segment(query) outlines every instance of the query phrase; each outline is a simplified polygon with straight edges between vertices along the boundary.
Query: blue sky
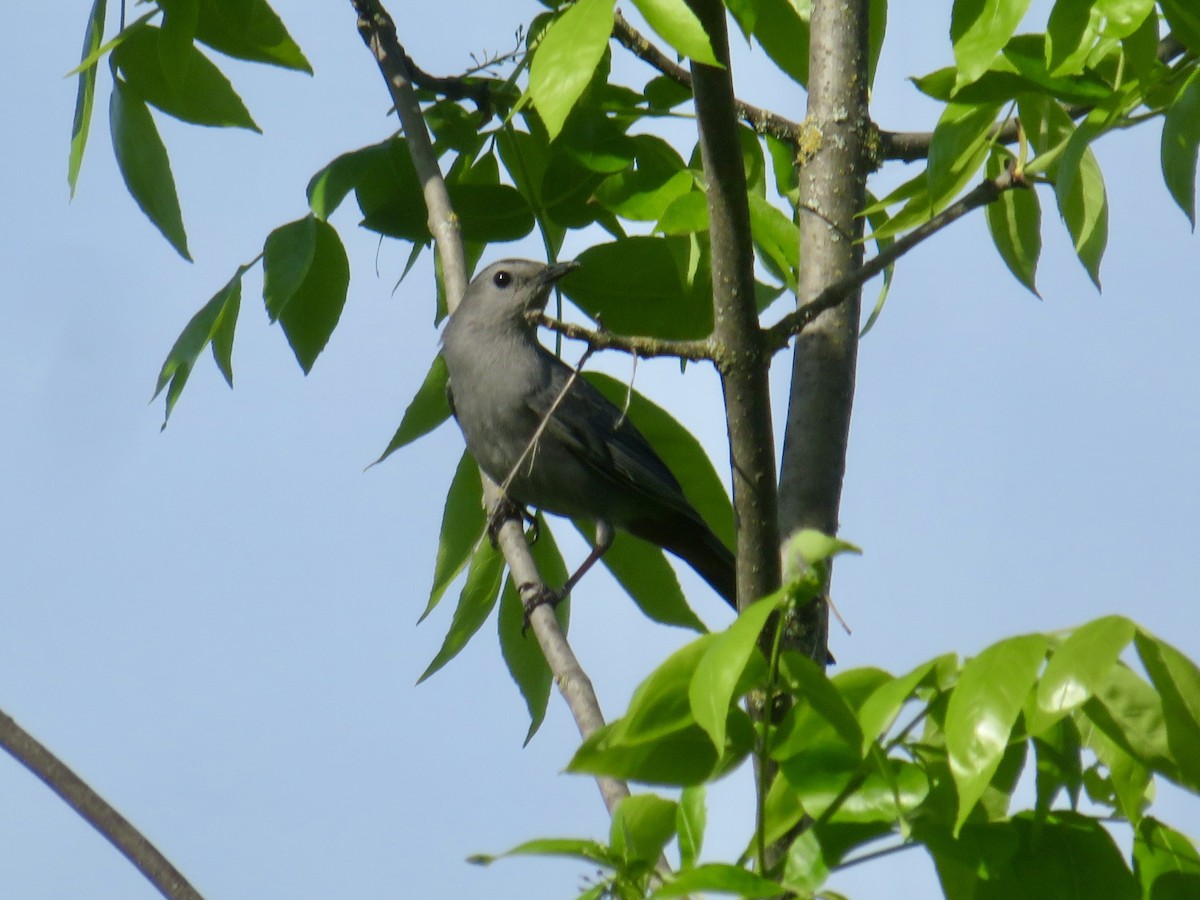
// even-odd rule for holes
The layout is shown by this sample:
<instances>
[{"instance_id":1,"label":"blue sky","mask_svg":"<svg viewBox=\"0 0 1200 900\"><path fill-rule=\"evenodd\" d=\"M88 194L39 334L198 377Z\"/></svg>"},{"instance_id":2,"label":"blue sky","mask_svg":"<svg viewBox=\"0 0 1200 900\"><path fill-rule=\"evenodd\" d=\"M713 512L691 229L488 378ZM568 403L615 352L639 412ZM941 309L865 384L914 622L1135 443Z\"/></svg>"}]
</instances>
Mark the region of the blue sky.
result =
<instances>
[{"instance_id":1,"label":"blue sky","mask_svg":"<svg viewBox=\"0 0 1200 900\"><path fill-rule=\"evenodd\" d=\"M160 363L185 322L279 224L303 215L306 179L335 155L388 134L386 91L355 30L350 4L278 4L279 12L317 70L314 78L221 61L266 135L196 129L158 117L172 159L196 264L181 262L124 193L107 138L107 70L77 198L68 205L65 169L79 40L89 3L75 0L56 13L55 39L16 39L0 59L9 212L0 225L4 352L0 354L0 505L0 707L52 748L151 837L207 896L563 898L589 874L570 862L513 860L482 870L463 861L540 835L604 836L607 821L592 782L560 774L578 738L557 696L540 735L524 750L525 712L496 649L492 624L454 663L419 688L412 684L439 647L451 604L415 628L428 591L443 496L463 445L451 426L370 471L436 351L428 257L393 291L408 248L379 244L345 209L335 218L352 260L351 294L339 330L307 379L247 282L234 356L236 390L203 361L163 433L161 402L147 404ZM862 345L842 529L866 554L838 565L835 598L854 635L833 634L839 664L903 670L951 648L968 655L1006 634L1066 628L1106 613L1123 613L1200 658L1195 561L1200 518L1197 242L1158 176L1157 122L1100 144L1112 211L1102 296L1090 286L1044 193L1046 243L1036 300L1007 275L977 214L903 259L885 315ZM130 865L18 764L0 758L0 894L26 898L156 896ZM645 623L604 574L576 590L571 638L610 716L619 712L639 679L689 634ZM948 1L921 17L894 15L872 106L884 128L929 128L938 111L903 80L948 63ZM397 20L408 50L428 71L453 72L470 64L468 53L508 49L513 28L539 6L446 0L437 16ZM637 385L700 434L720 470L726 470L716 378L699 369L682 382L671 364L641 364ZM927 896L933 869L919 849L836 877L830 886L859 897ZM736 855L752 815L745 778L733 777L713 791L710 854ZM738 93L799 119L804 95L785 81L747 66ZM1200 835L1200 802L1164 790L1161 818ZM48 36L44 10L21 3L8 12L10 35ZM688 572L680 573L702 616L716 627L728 621L725 606ZM789 366L782 356L772 381L782 417ZM875 182L880 191L909 174L898 164ZM490 255L538 255L534 241ZM608 357L595 365L625 375L627 362ZM567 538L568 559L582 559L583 545Z\"/></svg>"}]
</instances>

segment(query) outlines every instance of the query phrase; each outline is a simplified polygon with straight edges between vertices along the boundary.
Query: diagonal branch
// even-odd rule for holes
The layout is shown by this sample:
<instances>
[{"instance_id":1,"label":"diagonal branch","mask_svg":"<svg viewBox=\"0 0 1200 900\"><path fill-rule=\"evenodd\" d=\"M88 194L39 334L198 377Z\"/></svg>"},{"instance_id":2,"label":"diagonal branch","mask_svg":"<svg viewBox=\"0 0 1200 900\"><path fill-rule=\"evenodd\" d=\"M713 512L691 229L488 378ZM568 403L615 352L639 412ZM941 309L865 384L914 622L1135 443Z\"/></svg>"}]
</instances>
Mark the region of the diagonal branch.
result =
<instances>
[{"instance_id":1,"label":"diagonal branch","mask_svg":"<svg viewBox=\"0 0 1200 900\"><path fill-rule=\"evenodd\" d=\"M9 716L0 711L0 745L18 761L47 785L115 847L169 900L200 900L201 895L171 863L126 819L43 745L23 729Z\"/></svg>"},{"instance_id":2,"label":"diagonal branch","mask_svg":"<svg viewBox=\"0 0 1200 900\"><path fill-rule=\"evenodd\" d=\"M881 272L920 243L969 213L996 200L1006 190L1028 187L1011 169L1007 169L995 178L986 179L953 204L904 236L863 264L823 289L812 299L784 317L763 332L765 343L773 351L784 349L792 337L800 333L822 313L839 305L868 280Z\"/></svg>"},{"instance_id":3,"label":"diagonal branch","mask_svg":"<svg viewBox=\"0 0 1200 900\"><path fill-rule=\"evenodd\" d=\"M428 208L430 229L435 239L449 307L452 314L467 287L466 266L461 235L415 94L406 56L398 40L393 20L378 0L350 0L358 16L358 29L384 76L403 127ZM543 603L532 610L528 619L557 685L569 708L584 738L605 724L593 687L570 646L551 608ZM497 529L497 539L515 584L528 586L524 595L539 594L544 586L527 546L519 518L509 518ZM606 777L596 777L598 786L610 814L630 790L624 782ZM490 514L504 498L499 488L481 472L485 500Z\"/></svg>"}]
</instances>

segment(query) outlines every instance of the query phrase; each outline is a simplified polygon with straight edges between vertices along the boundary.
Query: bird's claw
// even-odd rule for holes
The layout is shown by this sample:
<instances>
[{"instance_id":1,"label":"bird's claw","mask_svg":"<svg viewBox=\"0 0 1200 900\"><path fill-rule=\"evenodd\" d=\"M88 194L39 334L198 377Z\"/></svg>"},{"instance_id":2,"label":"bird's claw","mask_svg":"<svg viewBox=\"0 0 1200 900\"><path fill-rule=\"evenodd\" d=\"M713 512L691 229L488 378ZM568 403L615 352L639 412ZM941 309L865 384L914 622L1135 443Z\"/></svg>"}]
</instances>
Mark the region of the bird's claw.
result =
<instances>
[{"instance_id":1,"label":"bird's claw","mask_svg":"<svg viewBox=\"0 0 1200 900\"><path fill-rule=\"evenodd\" d=\"M533 522L534 518L524 507L505 497L498 501L489 514L487 522L487 532L492 548L498 548L498 532L505 522L511 519L522 519Z\"/></svg>"},{"instance_id":2,"label":"bird's claw","mask_svg":"<svg viewBox=\"0 0 1200 900\"><path fill-rule=\"evenodd\" d=\"M531 583L524 583L517 587L523 601L524 613L522 629L522 636L524 636L530 627L532 614L540 606L549 605L553 610L567 595L559 590L555 590L541 584ZM526 592L534 592L526 598Z\"/></svg>"}]
</instances>

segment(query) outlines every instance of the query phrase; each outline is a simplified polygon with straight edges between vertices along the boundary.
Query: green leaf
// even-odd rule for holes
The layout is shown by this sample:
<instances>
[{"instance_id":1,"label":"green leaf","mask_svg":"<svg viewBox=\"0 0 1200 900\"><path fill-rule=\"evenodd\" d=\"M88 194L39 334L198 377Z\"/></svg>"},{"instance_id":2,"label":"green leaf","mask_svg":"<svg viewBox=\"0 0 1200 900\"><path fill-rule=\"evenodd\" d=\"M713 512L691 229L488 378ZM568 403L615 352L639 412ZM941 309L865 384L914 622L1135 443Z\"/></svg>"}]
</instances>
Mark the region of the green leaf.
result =
<instances>
[{"instance_id":1,"label":"green leaf","mask_svg":"<svg viewBox=\"0 0 1200 900\"><path fill-rule=\"evenodd\" d=\"M647 335L665 338L700 338L708 335L712 328L711 294L685 282L676 265L672 242L687 241L683 238L636 236L620 241L596 244L583 251L577 258L582 266L563 281L563 292L593 319L601 317L606 327L618 333Z\"/></svg>"},{"instance_id":2,"label":"green leaf","mask_svg":"<svg viewBox=\"0 0 1200 900\"><path fill-rule=\"evenodd\" d=\"M1172 752L1163 701L1157 690L1122 663L1111 668L1106 684L1081 709L1087 719L1137 762L1179 783L1185 782Z\"/></svg>"},{"instance_id":3,"label":"green leaf","mask_svg":"<svg viewBox=\"0 0 1200 900\"><path fill-rule=\"evenodd\" d=\"M959 793L959 806L955 829L960 829L988 786L1004 755L1010 734L1045 657L1048 642L1042 635L1029 635L1011 638L990 646L964 665L960 678L950 697L945 720L945 732L951 772Z\"/></svg>"},{"instance_id":4,"label":"green leaf","mask_svg":"<svg viewBox=\"0 0 1200 900\"><path fill-rule=\"evenodd\" d=\"M768 268L785 283L790 290L795 290L799 260L799 237L798 226L778 208L752 190L748 195L751 230L753 241L765 258Z\"/></svg>"},{"instance_id":5,"label":"green leaf","mask_svg":"<svg viewBox=\"0 0 1200 900\"><path fill-rule=\"evenodd\" d=\"M169 383L163 424L164 428L200 354L211 342L215 360L227 381L232 387L232 371L230 359L234 329L240 308L241 290L241 279L248 267L242 265L228 282L194 315L177 339L164 362L157 380L154 397L158 396Z\"/></svg>"},{"instance_id":6,"label":"green leaf","mask_svg":"<svg viewBox=\"0 0 1200 900\"><path fill-rule=\"evenodd\" d=\"M1107 769L1107 775L1101 780L1099 766L1094 766L1083 773L1083 785L1090 799L1119 811L1134 826L1140 821L1146 805L1153 780L1151 770L1132 754L1123 743L1116 740L1095 724L1094 719L1105 719L1107 713L1101 704L1093 701L1084 707L1084 714L1078 717L1081 740L1095 755L1100 765ZM1106 722L1105 727L1111 727L1111 723Z\"/></svg>"},{"instance_id":7,"label":"green leaf","mask_svg":"<svg viewBox=\"0 0 1200 900\"><path fill-rule=\"evenodd\" d=\"M887 22L888 0L870 0L869 6L868 71L868 85L873 84L877 69L877 65L885 39Z\"/></svg>"},{"instance_id":8,"label":"green leaf","mask_svg":"<svg viewBox=\"0 0 1200 900\"><path fill-rule=\"evenodd\" d=\"M451 416L451 412L447 396L448 372L444 359L440 353L434 359L420 387L406 409L399 426L383 453L372 465L380 463L395 451L435 429Z\"/></svg>"},{"instance_id":9,"label":"green leaf","mask_svg":"<svg viewBox=\"0 0 1200 900\"><path fill-rule=\"evenodd\" d=\"M1139 824L1135 833L1133 848L1134 870L1142 889L1142 897L1152 900L1183 900L1200 896L1200 852L1189 838L1153 818L1145 817Z\"/></svg>"},{"instance_id":10,"label":"green leaf","mask_svg":"<svg viewBox=\"0 0 1200 900\"><path fill-rule=\"evenodd\" d=\"M630 391L626 383L602 373L588 373L585 378L617 407L626 410L630 419L663 460L682 486L688 500L718 537L730 547L736 540L732 505L725 487L703 446L692 433L665 410L636 391Z\"/></svg>"},{"instance_id":11,"label":"green leaf","mask_svg":"<svg viewBox=\"0 0 1200 900\"><path fill-rule=\"evenodd\" d=\"M535 223L533 212L520 192L508 185L498 184L470 184L459 183L448 185L448 191L453 208L459 219L463 239L487 243L513 241L522 238L533 230Z\"/></svg>"},{"instance_id":12,"label":"green leaf","mask_svg":"<svg viewBox=\"0 0 1200 900\"><path fill-rule=\"evenodd\" d=\"M77 96L72 125L68 172L68 181L71 194L73 198L90 127L98 65L92 64L79 72ZM106 0L94 0L85 32L81 57L86 60L100 45L102 39L106 7Z\"/></svg>"},{"instance_id":13,"label":"green leaf","mask_svg":"<svg viewBox=\"0 0 1200 900\"><path fill-rule=\"evenodd\" d=\"M681 55L702 63L714 66L721 65L714 55L708 36L699 20L684 0L633 0L634 4L652 29Z\"/></svg>"},{"instance_id":14,"label":"green leaf","mask_svg":"<svg viewBox=\"0 0 1200 900\"><path fill-rule=\"evenodd\" d=\"M929 201L935 212L947 205L977 173L987 156L1000 106L991 104L977 106L949 103L940 118L931 138L927 170Z\"/></svg>"},{"instance_id":15,"label":"green leaf","mask_svg":"<svg viewBox=\"0 0 1200 900\"><path fill-rule=\"evenodd\" d=\"M730 11L742 32L744 38L749 42L751 36L754 32L758 8L762 0L725 0L725 6Z\"/></svg>"},{"instance_id":16,"label":"green leaf","mask_svg":"<svg viewBox=\"0 0 1200 900\"><path fill-rule=\"evenodd\" d=\"M172 116L199 125L243 128L255 131L260 131L229 82L216 66L189 42L178 48L172 45L155 26L145 25L132 32L121 45L113 51L112 58L130 86L147 101ZM180 51L180 56L171 56L172 51Z\"/></svg>"},{"instance_id":17,"label":"green leaf","mask_svg":"<svg viewBox=\"0 0 1200 900\"><path fill-rule=\"evenodd\" d=\"M182 257L191 261L177 195L166 150L156 128L148 108L142 98L119 78L115 80L110 102L110 128L117 162L129 192L141 209Z\"/></svg>"},{"instance_id":18,"label":"green leaf","mask_svg":"<svg viewBox=\"0 0 1200 900\"><path fill-rule=\"evenodd\" d=\"M488 865L500 858L512 856L561 856L574 858L612 868L619 863L605 846L595 841L584 839L558 838L532 840L521 844L498 856L479 854L473 856L468 860L474 864Z\"/></svg>"},{"instance_id":19,"label":"green leaf","mask_svg":"<svg viewBox=\"0 0 1200 900\"><path fill-rule=\"evenodd\" d=\"M653 221L659 219L674 201L692 191L694 180L692 174L686 170L680 170L670 174L640 170L631 170L610 176L598 186L595 192L595 200L609 210L624 218L639 221Z\"/></svg>"},{"instance_id":20,"label":"green leaf","mask_svg":"<svg viewBox=\"0 0 1200 900\"><path fill-rule=\"evenodd\" d=\"M1065 715L1083 705L1106 681L1120 654L1134 637L1135 627L1131 621L1121 616L1109 616L1088 623L1075 630L1052 654L1038 685L1036 693L1036 707L1026 724L1031 734L1038 735Z\"/></svg>"},{"instance_id":21,"label":"green leaf","mask_svg":"<svg viewBox=\"0 0 1200 900\"><path fill-rule=\"evenodd\" d=\"M1036 287L1036 272L1041 250L1041 208L1036 192L1030 187L1018 187L1002 192L999 198L986 206L985 213L988 226L996 249L1014 277L1036 296L1040 296ZM1001 154L993 154L989 159L987 171L988 178L996 178L1002 171L1006 161Z\"/></svg>"},{"instance_id":22,"label":"green leaf","mask_svg":"<svg viewBox=\"0 0 1200 900\"><path fill-rule=\"evenodd\" d=\"M1166 112L1161 143L1161 164L1164 180L1173 198L1186 215L1194 231L1197 158L1200 147L1200 68L1193 71Z\"/></svg>"},{"instance_id":23,"label":"green leaf","mask_svg":"<svg viewBox=\"0 0 1200 900\"><path fill-rule=\"evenodd\" d=\"M1192 0L1160 0L1160 5L1172 33L1181 42L1193 53L1200 53L1200 11Z\"/></svg>"},{"instance_id":24,"label":"green leaf","mask_svg":"<svg viewBox=\"0 0 1200 900\"><path fill-rule=\"evenodd\" d=\"M486 521L482 498L482 487L478 467L470 453L463 452L449 487L444 507L432 586L427 604L418 621L423 621L437 604L450 584L463 569L478 543L483 539Z\"/></svg>"},{"instance_id":25,"label":"green leaf","mask_svg":"<svg viewBox=\"0 0 1200 900\"><path fill-rule=\"evenodd\" d=\"M1102 126L1090 122L1078 130L1062 107L1048 98L1026 96L1019 101L1020 117L1030 142L1039 153L1026 167L1027 172L1045 171L1054 182L1059 209L1073 239L1077 254L1095 283L1099 286L1099 265L1107 240L1107 203L1102 176L1096 159L1087 143Z\"/></svg>"},{"instance_id":26,"label":"green leaf","mask_svg":"<svg viewBox=\"0 0 1200 900\"><path fill-rule=\"evenodd\" d=\"M767 898L780 896L780 885L742 867L719 863L710 863L698 867L686 869L676 874L650 896L654 900L695 895L701 892L731 895L746 898Z\"/></svg>"},{"instance_id":27,"label":"green leaf","mask_svg":"<svg viewBox=\"0 0 1200 900\"><path fill-rule=\"evenodd\" d=\"M191 57L194 52L193 42L199 17L199 0L160 0L159 4L163 11L162 25L159 33L158 48L162 73L170 82L170 90L177 93L187 90Z\"/></svg>"},{"instance_id":28,"label":"green leaf","mask_svg":"<svg viewBox=\"0 0 1200 900\"><path fill-rule=\"evenodd\" d=\"M552 685L552 674L538 641L526 633L524 606L510 573L502 590L498 620L500 647L505 663L525 702L531 719L525 740L527 745L544 721ZM546 584L563 584L568 576L567 569L553 536L543 517L539 517L539 536L530 549L540 575ZM568 631L570 605L569 598L555 606L554 612L563 631Z\"/></svg>"},{"instance_id":29,"label":"green leaf","mask_svg":"<svg viewBox=\"0 0 1200 900\"><path fill-rule=\"evenodd\" d=\"M759 637L768 620L782 605L782 597L777 594L757 601L741 613L725 632L718 633L698 662L688 693L689 701L695 721L709 736L718 752L725 749L726 726L738 687L753 655L758 652Z\"/></svg>"},{"instance_id":30,"label":"green leaf","mask_svg":"<svg viewBox=\"0 0 1200 900\"><path fill-rule=\"evenodd\" d=\"M1029 5L1030 0L954 0L950 29L957 69L956 84L961 87L978 79L991 65L996 56L1014 34Z\"/></svg>"},{"instance_id":31,"label":"green leaf","mask_svg":"<svg viewBox=\"0 0 1200 900\"><path fill-rule=\"evenodd\" d=\"M680 868L686 870L695 867L701 853L707 821L706 808L706 788L702 785L685 788L682 792L677 809L676 824L680 856Z\"/></svg>"},{"instance_id":32,"label":"green leaf","mask_svg":"<svg viewBox=\"0 0 1200 900\"><path fill-rule=\"evenodd\" d=\"M591 107L578 107L572 112L555 142L556 148L565 151L577 162L590 171L605 174L611 174L623 170L634 162L636 141L625 133L625 126L599 109Z\"/></svg>"},{"instance_id":33,"label":"green leaf","mask_svg":"<svg viewBox=\"0 0 1200 900\"><path fill-rule=\"evenodd\" d=\"M1036 810L1041 816L1049 811L1060 790L1066 787L1073 808L1077 805L1083 778L1081 751L1081 736L1072 718L1062 718L1054 725L1046 729L1033 739L1036 756Z\"/></svg>"},{"instance_id":34,"label":"green leaf","mask_svg":"<svg viewBox=\"0 0 1200 900\"><path fill-rule=\"evenodd\" d=\"M1139 656L1161 698L1167 743L1172 756L1179 769L1178 781L1193 791L1200 790L1200 671L1194 663L1170 645L1143 631L1138 631L1135 639Z\"/></svg>"},{"instance_id":35,"label":"green leaf","mask_svg":"<svg viewBox=\"0 0 1200 900\"><path fill-rule=\"evenodd\" d=\"M287 32L281 20L265 0L200 0L200 15L196 30L197 39L226 55L241 59L270 64L311 73L312 69L302 52Z\"/></svg>"},{"instance_id":36,"label":"green leaf","mask_svg":"<svg viewBox=\"0 0 1200 900\"><path fill-rule=\"evenodd\" d=\"M769 747L771 757L791 765L795 770L814 769L830 774L848 771L863 758L864 739L854 708L887 679L887 674L876 669L853 669L829 679L820 667L799 653L785 652L782 658L783 669L796 701L777 728Z\"/></svg>"},{"instance_id":37,"label":"green leaf","mask_svg":"<svg viewBox=\"0 0 1200 900\"><path fill-rule=\"evenodd\" d=\"M655 110L662 111L670 110L691 99L692 95L691 91L667 75L659 75L647 82L643 89L643 93L650 107Z\"/></svg>"},{"instance_id":38,"label":"green leaf","mask_svg":"<svg viewBox=\"0 0 1200 900\"><path fill-rule=\"evenodd\" d=\"M579 0L554 20L545 31L534 55L530 71L528 93L543 121L551 140L557 136L571 110L582 95L606 50L613 23L613 0Z\"/></svg>"},{"instance_id":39,"label":"green leaf","mask_svg":"<svg viewBox=\"0 0 1200 900\"><path fill-rule=\"evenodd\" d=\"M925 681L932 671L937 661L932 660L920 665L904 676L892 679L877 687L864 702L858 713L858 721L862 731L862 743L861 752L865 755L871 743L880 738L890 729L903 706L919 685Z\"/></svg>"},{"instance_id":40,"label":"green leaf","mask_svg":"<svg viewBox=\"0 0 1200 900\"><path fill-rule=\"evenodd\" d=\"M339 319L345 303L349 280L349 266L345 251L335 229L326 222L311 215L278 228L269 235L264 247L264 299L271 319L279 321L298 361L307 375L324 348Z\"/></svg>"},{"instance_id":41,"label":"green leaf","mask_svg":"<svg viewBox=\"0 0 1200 900\"><path fill-rule=\"evenodd\" d=\"M666 235L688 235L700 233L709 230L709 221L706 195L698 190L692 190L671 201L659 218L655 230Z\"/></svg>"},{"instance_id":42,"label":"green leaf","mask_svg":"<svg viewBox=\"0 0 1200 900\"><path fill-rule=\"evenodd\" d=\"M439 651L418 680L418 684L424 681L456 656L481 626L496 604L504 570L505 561L503 555L487 541L479 541L475 549L465 583L448 632Z\"/></svg>"},{"instance_id":43,"label":"green leaf","mask_svg":"<svg viewBox=\"0 0 1200 900\"><path fill-rule=\"evenodd\" d=\"M402 142L402 138L389 140L340 155L312 176L307 186L306 193L311 210L319 219L328 219L338 207L349 192L357 187L362 179L374 168L385 166L390 167L390 146L393 141Z\"/></svg>"},{"instance_id":44,"label":"green leaf","mask_svg":"<svg viewBox=\"0 0 1200 900\"><path fill-rule=\"evenodd\" d=\"M623 798L614 811L610 829L610 849L620 856L627 865L633 863L656 863L668 841L674 836L677 803L651 794L638 794Z\"/></svg>"},{"instance_id":45,"label":"green leaf","mask_svg":"<svg viewBox=\"0 0 1200 900\"><path fill-rule=\"evenodd\" d=\"M736 765L749 751L753 743L753 728L746 713L735 708L727 725L728 753L719 758L710 737L695 723L687 693L699 660L715 638L710 634L693 641L674 653L635 689L626 714L615 722L596 731L584 741L568 767L569 771L603 774L645 782L685 786L697 784Z\"/></svg>"},{"instance_id":46,"label":"green leaf","mask_svg":"<svg viewBox=\"0 0 1200 900\"><path fill-rule=\"evenodd\" d=\"M362 226L385 235L419 243L427 243L430 239L427 210L422 191L406 142L401 139L391 139L373 148L362 148L365 160L360 163L346 163L347 170L330 179L331 189L345 183L342 179L353 177L356 198L364 217Z\"/></svg>"},{"instance_id":47,"label":"green leaf","mask_svg":"<svg viewBox=\"0 0 1200 900\"><path fill-rule=\"evenodd\" d=\"M1099 34L1102 15L1097 8L1096 0L1057 0L1047 22L1045 49L1046 64L1052 75L1056 76L1077 74L1081 73Z\"/></svg>"},{"instance_id":48,"label":"green leaf","mask_svg":"<svg viewBox=\"0 0 1200 900\"><path fill-rule=\"evenodd\" d=\"M1076 253L1096 287L1100 288L1099 268L1107 244L1108 230L1108 206L1103 178L1097 159L1088 144L1094 133L1085 127L1076 130L1068 141L1058 166L1058 176L1055 183L1056 197L1060 211L1072 236Z\"/></svg>"},{"instance_id":49,"label":"green leaf","mask_svg":"<svg viewBox=\"0 0 1200 900\"><path fill-rule=\"evenodd\" d=\"M761 0L757 6L757 14L754 20L754 34L768 56L783 71L801 86L806 86L808 75L809 41L809 4L800 0Z\"/></svg>"},{"instance_id":50,"label":"green leaf","mask_svg":"<svg viewBox=\"0 0 1200 900\"><path fill-rule=\"evenodd\" d=\"M884 759L885 770L872 770L852 790L848 790L856 780L855 769L844 764L850 761L836 753L829 755L826 765L819 765L820 757L810 753L782 763L781 770L807 814L813 817L830 816L829 821L847 823L893 823L908 816L919 808L929 794L930 784L925 772L920 766L900 760Z\"/></svg>"},{"instance_id":51,"label":"green leaf","mask_svg":"<svg viewBox=\"0 0 1200 900\"><path fill-rule=\"evenodd\" d=\"M684 627L703 633L707 629L688 604L674 571L660 548L623 532L618 532L611 546L601 559L605 566L647 617L662 624ZM593 534L580 525L580 532L591 543Z\"/></svg>"}]
</instances>

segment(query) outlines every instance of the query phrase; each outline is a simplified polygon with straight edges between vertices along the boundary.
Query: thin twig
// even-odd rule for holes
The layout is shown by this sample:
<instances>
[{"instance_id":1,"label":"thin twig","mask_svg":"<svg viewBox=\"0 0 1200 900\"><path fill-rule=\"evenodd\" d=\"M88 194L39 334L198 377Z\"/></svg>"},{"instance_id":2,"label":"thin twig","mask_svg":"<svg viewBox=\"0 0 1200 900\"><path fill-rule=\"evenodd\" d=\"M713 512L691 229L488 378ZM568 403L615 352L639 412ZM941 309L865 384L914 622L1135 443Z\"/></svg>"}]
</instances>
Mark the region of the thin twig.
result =
<instances>
[{"instance_id":1,"label":"thin twig","mask_svg":"<svg viewBox=\"0 0 1200 900\"><path fill-rule=\"evenodd\" d=\"M8 715L0 711L0 745L31 772L48 786L116 848L148 879L163 896L175 900L200 900L201 895L146 837L42 744L24 730Z\"/></svg>"},{"instance_id":2,"label":"thin twig","mask_svg":"<svg viewBox=\"0 0 1200 900\"><path fill-rule=\"evenodd\" d=\"M467 287L466 268L461 235L415 94L404 50L398 40L393 20L378 0L350 0L358 16L358 29L384 76L403 127L412 159L422 186L429 213L429 226L436 241L449 310L453 314ZM571 711L581 735L586 737L605 724L593 687L570 646L549 604L534 608L528 619L557 685ZM497 540L515 584L544 584L526 544L520 519L508 519L497 529ZM611 812L630 791L623 781L602 776L595 778L607 809ZM499 487L481 472L485 502L490 512L504 499Z\"/></svg>"},{"instance_id":3,"label":"thin twig","mask_svg":"<svg viewBox=\"0 0 1200 900\"><path fill-rule=\"evenodd\" d=\"M633 54L667 77L691 91L693 86L691 73L661 51L631 25L618 9L614 16L613 38ZM756 132L770 135L793 144L798 143L803 130L802 125L770 111L734 98L734 105L737 116L748 123Z\"/></svg>"},{"instance_id":4,"label":"thin twig","mask_svg":"<svg viewBox=\"0 0 1200 900\"><path fill-rule=\"evenodd\" d=\"M506 496L514 478L527 458L534 454L537 444L557 409L560 405L581 373L583 367L594 351L589 347L582 356L542 418L527 444L500 486L501 490Z\"/></svg>"},{"instance_id":5,"label":"thin twig","mask_svg":"<svg viewBox=\"0 0 1200 900\"><path fill-rule=\"evenodd\" d=\"M914 247L968 213L997 199L1004 191L1023 185L1010 169L993 179L986 179L952 205L901 238L856 269L824 289L812 300L787 315L763 332L766 345L770 350L779 350L786 346L792 337L800 332L823 312L840 304L851 292L882 271Z\"/></svg>"},{"instance_id":6,"label":"thin twig","mask_svg":"<svg viewBox=\"0 0 1200 900\"><path fill-rule=\"evenodd\" d=\"M531 312L528 319L568 338L586 342L590 352L614 349L634 354L643 358L673 357L693 361L713 360L713 347L710 339L692 340L672 340L649 337L620 335L602 328L592 329L577 324L556 319L539 312Z\"/></svg>"}]
</instances>

